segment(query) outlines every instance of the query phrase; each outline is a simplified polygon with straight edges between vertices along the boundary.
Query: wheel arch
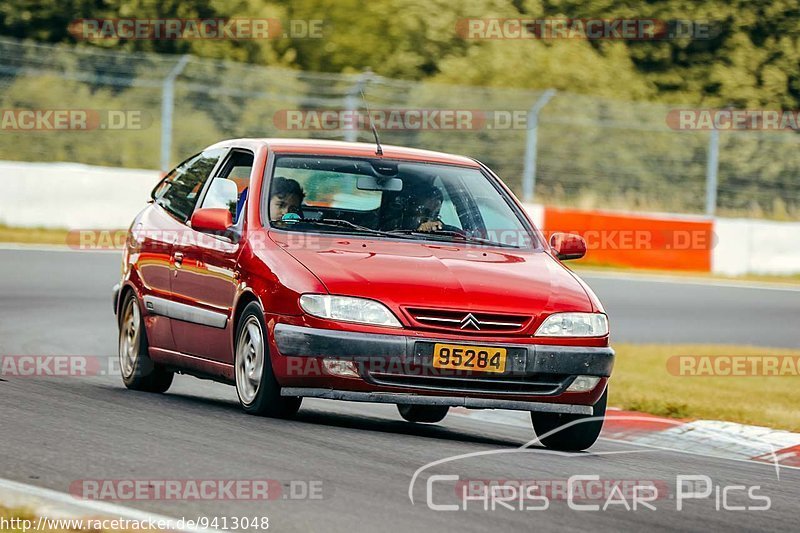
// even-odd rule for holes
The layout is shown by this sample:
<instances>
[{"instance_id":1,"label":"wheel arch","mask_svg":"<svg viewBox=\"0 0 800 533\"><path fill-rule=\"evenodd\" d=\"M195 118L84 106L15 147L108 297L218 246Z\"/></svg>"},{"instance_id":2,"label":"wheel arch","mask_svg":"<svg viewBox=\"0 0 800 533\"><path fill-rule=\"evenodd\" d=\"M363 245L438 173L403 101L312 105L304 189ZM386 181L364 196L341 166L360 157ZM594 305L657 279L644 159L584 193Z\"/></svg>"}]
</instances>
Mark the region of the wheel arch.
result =
<instances>
[{"instance_id":1,"label":"wheel arch","mask_svg":"<svg viewBox=\"0 0 800 533\"><path fill-rule=\"evenodd\" d=\"M124 283L120 288L119 293L116 304L116 313L118 326L122 318L121 317L122 306L125 300L130 293L132 293L139 299L134 286L129 283Z\"/></svg>"},{"instance_id":2,"label":"wheel arch","mask_svg":"<svg viewBox=\"0 0 800 533\"><path fill-rule=\"evenodd\" d=\"M235 351L236 334L238 327L239 320L244 310L250 303L255 302L260 308L263 314L264 310L264 307L260 299L252 290L246 289L241 294L235 303L233 312L231 316L231 337L231 346Z\"/></svg>"}]
</instances>

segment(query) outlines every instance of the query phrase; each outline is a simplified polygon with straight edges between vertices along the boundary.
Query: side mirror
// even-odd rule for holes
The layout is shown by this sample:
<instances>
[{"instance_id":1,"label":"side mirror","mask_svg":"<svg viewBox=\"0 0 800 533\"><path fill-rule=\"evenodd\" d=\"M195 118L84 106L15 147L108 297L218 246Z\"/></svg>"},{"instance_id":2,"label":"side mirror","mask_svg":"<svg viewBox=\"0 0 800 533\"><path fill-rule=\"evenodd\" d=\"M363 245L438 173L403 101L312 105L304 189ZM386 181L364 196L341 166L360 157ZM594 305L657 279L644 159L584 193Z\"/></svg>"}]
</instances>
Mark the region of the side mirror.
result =
<instances>
[{"instance_id":1,"label":"side mirror","mask_svg":"<svg viewBox=\"0 0 800 533\"><path fill-rule=\"evenodd\" d=\"M585 256L587 249L586 241L578 234L560 233L553 233L550 238L550 244L554 252L558 259L562 260L579 259Z\"/></svg>"},{"instance_id":2,"label":"side mirror","mask_svg":"<svg viewBox=\"0 0 800 533\"><path fill-rule=\"evenodd\" d=\"M211 233L227 237L235 242L237 240L230 230L233 225L232 215L229 209L221 208L202 208L196 210L192 215L190 221L191 228L198 231L206 233Z\"/></svg>"}]
</instances>

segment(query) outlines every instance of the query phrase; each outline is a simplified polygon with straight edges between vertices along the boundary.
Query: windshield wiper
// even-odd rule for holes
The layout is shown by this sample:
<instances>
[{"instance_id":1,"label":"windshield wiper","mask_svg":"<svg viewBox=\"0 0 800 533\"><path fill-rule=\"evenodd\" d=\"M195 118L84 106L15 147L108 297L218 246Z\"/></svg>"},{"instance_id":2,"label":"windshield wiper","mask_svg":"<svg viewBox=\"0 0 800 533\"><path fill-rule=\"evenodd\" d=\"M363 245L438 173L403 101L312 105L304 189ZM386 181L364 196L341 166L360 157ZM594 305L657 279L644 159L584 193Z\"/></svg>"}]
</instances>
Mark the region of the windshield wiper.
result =
<instances>
[{"instance_id":1,"label":"windshield wiper","mask_svg":"<svg viewBox=\"0 0 800 533\"><path fill-rule=\"evenodd\" d=\"M430 238L432 236L450 237L467 242L472 243L481 244L506 248L519 248L516 246L505 243L493 241L492 240L473 236L467 233L463 233L458 231L446 230L437 230L429 232L424 232L416 230L392 230L390 233L394 235L403 235L422 236Z\"/></svg>"},{"instance_id":2,"label":"windshield wiper","mask_svg":"<svg viewBox=\"0 0 800 533\"><path fill-rule=\"evenodd\" d=\"M299 222L305 223L325 225L349 228L365 233L382 236L391 237L414 238L412 237L383 231L359 225L343 219L305 219Z\"/></svg>"}]
</instances>

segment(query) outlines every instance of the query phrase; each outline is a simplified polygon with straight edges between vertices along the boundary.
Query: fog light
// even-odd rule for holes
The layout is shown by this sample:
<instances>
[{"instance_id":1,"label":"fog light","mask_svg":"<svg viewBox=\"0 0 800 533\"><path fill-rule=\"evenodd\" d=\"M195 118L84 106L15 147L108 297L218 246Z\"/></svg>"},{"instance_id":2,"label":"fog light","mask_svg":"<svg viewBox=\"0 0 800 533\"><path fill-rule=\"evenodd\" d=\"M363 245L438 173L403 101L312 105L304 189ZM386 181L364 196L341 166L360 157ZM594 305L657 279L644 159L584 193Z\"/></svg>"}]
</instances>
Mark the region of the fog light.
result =
<instances>
[{"instance_id":1,"label":"fog light","mask_svg":"<svg viewBox=\"0 0 800 533\"><path fill-rule=\"evenodd\" d=\"M323 365L326 371L330 374L342 377L353 377L360 378L356 364L352 361L326 358L323 361Z\"/></svg>"},{"instance_id":2,"label":"fog light","mask_svg":"<svg viewBox=\"0 0 800 533\"><path fill-rule=\"evenodd\" d=\"M587 392L592 390L596 387L599 382L601 378L594 376L585 376L581 375L576 378L572 383L566 390L568 392Z\"/></svg>"}]
</instances>

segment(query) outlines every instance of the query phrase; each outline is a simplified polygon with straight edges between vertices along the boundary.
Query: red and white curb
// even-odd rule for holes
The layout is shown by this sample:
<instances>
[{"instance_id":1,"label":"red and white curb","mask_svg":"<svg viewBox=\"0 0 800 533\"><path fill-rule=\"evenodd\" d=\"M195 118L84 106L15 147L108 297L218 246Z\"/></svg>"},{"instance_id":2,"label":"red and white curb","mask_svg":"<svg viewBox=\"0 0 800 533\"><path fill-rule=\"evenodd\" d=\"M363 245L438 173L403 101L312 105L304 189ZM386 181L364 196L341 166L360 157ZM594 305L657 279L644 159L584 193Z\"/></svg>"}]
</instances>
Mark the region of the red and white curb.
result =
<instances>
[{"instance_id":1,"label":"red and white curb","mask_svg":"<svg viewBox=\"0 0 800 533\"><path fill-rule=\"evenodd\" d=\"M728 459L755 461L783 467L800 468L800 433L796 433L768 428L720 421L674 419L613 408L609 408L601 437L608 440L688 453ZM529 414L524 412L502 411L474 411L456 407L452 413L473 419L532 430Z\"/></svg>"}]
</instances>

